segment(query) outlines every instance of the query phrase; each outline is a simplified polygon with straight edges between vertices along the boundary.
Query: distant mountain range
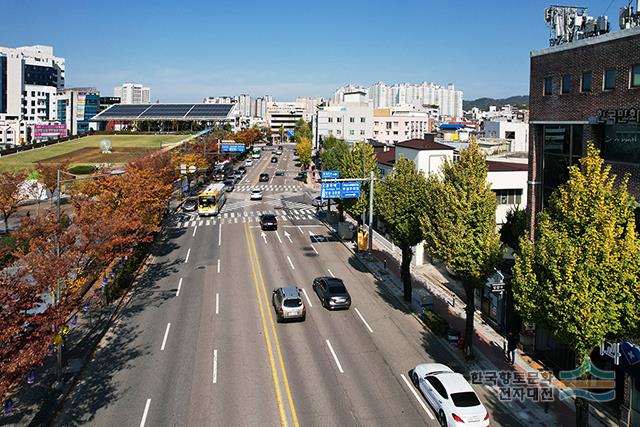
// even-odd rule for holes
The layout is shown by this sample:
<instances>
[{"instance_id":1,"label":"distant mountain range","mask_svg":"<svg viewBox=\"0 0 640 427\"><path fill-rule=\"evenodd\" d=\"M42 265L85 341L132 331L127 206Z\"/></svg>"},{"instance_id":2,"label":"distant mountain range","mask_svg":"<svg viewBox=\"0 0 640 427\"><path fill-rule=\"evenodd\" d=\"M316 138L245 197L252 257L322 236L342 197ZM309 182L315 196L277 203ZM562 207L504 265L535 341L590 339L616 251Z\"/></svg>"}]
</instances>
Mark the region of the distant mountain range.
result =
<instances>
[{"instance_id":1,"label":"distant mountain range","mask_svg":"<svg viewBox=\"0 0 640 427\"><path fill-rule=\"evenodd\" d=\"M515 106L517 105L519 106L523 105L528 106L529 96L524 95L522 96L513 96L506 98L502 99L486 98L486 97L468 101L466 100L463 101L463 110L468 111L472 108L476 107L482 110L488 110L489 106L495 106L499 108L507 104Z\"/></svg>"}]
</instances>

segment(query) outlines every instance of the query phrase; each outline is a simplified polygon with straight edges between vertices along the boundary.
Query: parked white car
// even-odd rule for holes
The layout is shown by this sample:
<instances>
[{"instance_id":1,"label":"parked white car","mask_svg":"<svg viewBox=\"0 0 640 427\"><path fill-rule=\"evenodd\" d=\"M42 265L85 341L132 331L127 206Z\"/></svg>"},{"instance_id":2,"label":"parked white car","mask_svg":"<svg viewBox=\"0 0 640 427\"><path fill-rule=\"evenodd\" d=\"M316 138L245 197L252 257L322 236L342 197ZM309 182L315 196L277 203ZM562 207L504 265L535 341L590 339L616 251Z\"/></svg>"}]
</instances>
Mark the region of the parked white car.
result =
<instances>
[{"instance_id":1,"label":"parked white car","mask_svg":"<svg viewBox=\"0 0 640 427\"><path fill-rule=\"evenodd\" d=\"M250 196L250 200L262 200L262 190L258 189L252 189L251 192Z\"/></svg>"},{"instance_id":2,"label":"parked white car","mask_svg":"<svg viewBox=\"0 0 640 427\"><path fill-rule=\"evenodd\" d=\"M253 160L251 159L246 159L245 162L245 166L248 167L252 166L253 164Z\"/></svg>"},{"instance_id":3,"label":"parked white car","mask_svg":"<svg viewBox=\"0 0 640 427\"><path fill-rule=\"evenodd\" d=\"M411 373L411 378L414 384L422 393L425 398L434 410L439 421L442 426L464 427L486 427L490 425L489 414L471 386L461 374L454 372L446 365L433 363L418 364Z\"/></svg>"}]
</instances>

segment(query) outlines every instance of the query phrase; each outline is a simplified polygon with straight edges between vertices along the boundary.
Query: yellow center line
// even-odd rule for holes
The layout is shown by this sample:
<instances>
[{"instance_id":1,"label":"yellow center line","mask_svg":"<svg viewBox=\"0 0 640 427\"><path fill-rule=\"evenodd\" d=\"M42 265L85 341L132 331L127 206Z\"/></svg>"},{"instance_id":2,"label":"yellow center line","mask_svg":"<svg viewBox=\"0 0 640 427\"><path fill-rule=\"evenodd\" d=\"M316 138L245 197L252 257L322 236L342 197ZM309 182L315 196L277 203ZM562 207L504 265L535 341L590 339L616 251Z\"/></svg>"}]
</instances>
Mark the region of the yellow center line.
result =
<instances>
[{"instance_id":1,"label":"yellow center line","mask_svg":"<svg viewBox=\"0 0 640 427\"><path fill-rule=\"evenodd\" d=\"M279 378L275 362L270 340L268 333L267 324L264 312L263 302L260 296L258 281L253 259L248 229L247 225L245 223L244 228L248 253L249 253L251 268L254 281L255 289L260 311L264 335L266 341L273 381L277 399L281 421L281 425L286 427L288 425L280 390L279 383Z\"/></svg>"},{"instance_id":2,"label":"yellow center line","mask_svg":"<svg viewBox=\"0 0 640 427\"><path fill-rule=\"evenodd\" d=\"M286 392L293 420L294 426L299 427L297 416L293 402L287 375L282 356L280 344L271 310L267 310L270 321L276 348L281 369ZM269 301L262 273L254 239L252 233L249 231L249 235L253 248L255 261L263 291L265 301Z\"/></svg>"}]
</instances>

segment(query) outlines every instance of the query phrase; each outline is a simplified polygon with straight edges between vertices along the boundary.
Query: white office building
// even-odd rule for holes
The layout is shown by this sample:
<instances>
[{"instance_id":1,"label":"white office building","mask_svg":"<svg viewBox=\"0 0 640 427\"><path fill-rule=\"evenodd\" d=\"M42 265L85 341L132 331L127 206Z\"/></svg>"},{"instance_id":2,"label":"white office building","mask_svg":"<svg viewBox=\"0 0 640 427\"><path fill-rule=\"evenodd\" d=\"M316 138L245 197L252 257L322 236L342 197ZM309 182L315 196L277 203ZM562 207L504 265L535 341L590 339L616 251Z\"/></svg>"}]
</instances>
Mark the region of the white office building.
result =
<instances>
[{"instance_id":1,"label":"white office building","mask_svg":"<svg viewBox=\"0 0 640 427\"><path fill-rule=\"evenodd\" d=\"M252 117L251 110L251 97L247 94L241 94L238 98L238 102L239 112L240 116L246 118Z\"/></svg>"},{"instance_id":2,"label":"white office building","mask_svg":"<svg viewBox=\"0 0 640 427\"><path fill-rule=\"evenodd\" d=\"M431 117L429 113L409 107L407 108L396 107L394 108L380 108L374 109L373 118L373 129L372 138L377 141L390 145L396 144L403 141L411 139L419 139L424 138L425 134L432 133L435 125L435 120Z\"/></svg>"},{"instance_id":3,"label":"white office building","mask_svg":"<svg viewBox=\"0 0 640 427\"><path fill-rule=\"evenodd\" d=\"M337 138L342 139L350 143L366 140L372 138L373 132L373 111L372 102L367 98L367 94L363 91L353 91L355 92L346 93L341 96L342 100L340 103L329 106L319 107L313 126L315 146L318 147L320 139L324 139L331 135Z\"/></svg>"},{"instance_id":4,"label":"white office building","mask_svg":"<svg viewBox=\"0 0 640 427\"><path fill-rule=\"evenodd\" d=\"M528 122L521 121L504 118L496 118L491 120L485 120L482 125L484 137L491 138L506 139L509 143L509 151L513 152L528 153L529 141L529 126Z\"/></svg>"},{"instance_id":5,"label":"white office building","mask_svg":"<svg viewBox=\"0 0 640 427\"><path fill-rule=\"evenodd\" d=\"M121 86L114 88L114 96L120 98L122 104L146 104L150 103L150 88L146 87L141 84L131 83L126 83Z\"/></svg>"},{"instance_id":6,"label":"white office building","mask_svg":"<svg viewBox=\"0 0 640 427\"><path fill-rule=\"evenodd\" d=\"M460 119L463 114L462 105L464 91L456 90L452 83L445 86L425 82L418 84L401 83L401 84L388 85L383 82L378 82L368 87L347 85L336 90L334 96L334 102L338 103L342 102L345 93L356 91L363 91L373 103L373 108L387 108L406 105L411 105L420 108L428 109L437 106L442 117Z\"/></svg>"},{"instance_id":7,"label":"white office building","mask_svg":"<svg viewBox=\"0 0 640 427\"><path fill-rule=\"evenodd\" d=\"M51 123L55 121L54 106L56 92L64 87L65 77L65 59L53 55L53 48L49 46L35 45L15 48L0 47L0 143L7 144L18 144L30 140L34 125Z\"/></svg>"}]
</instances>

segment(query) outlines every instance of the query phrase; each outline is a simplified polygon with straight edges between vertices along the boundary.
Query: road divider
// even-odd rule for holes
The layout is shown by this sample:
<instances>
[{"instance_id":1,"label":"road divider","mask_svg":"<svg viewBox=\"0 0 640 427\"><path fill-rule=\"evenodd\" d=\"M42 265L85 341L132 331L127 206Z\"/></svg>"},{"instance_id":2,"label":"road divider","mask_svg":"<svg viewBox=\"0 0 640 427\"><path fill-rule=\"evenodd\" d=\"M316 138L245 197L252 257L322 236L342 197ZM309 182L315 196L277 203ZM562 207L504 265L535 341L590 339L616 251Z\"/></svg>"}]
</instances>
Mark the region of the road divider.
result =
<instances>
[{"instance_id":1,"label":"road divider","mask_svg":"<svg viewBox=\"0 0 640 427\"><path fill-rule=\"evenodd\" d=\"M145 406L143 413L143 415L140 423L140 427L144 427L146 422L146 420L148 413L150 405L151 400L149 397L146 401Z\"/></svg>"},{"instance_id":2,"label":"road divider","mask_svg":"<svg viewBox=\"0 0 640 427\"><path fill-rule=\"evenodd\" d=\"M360 312L356 307L355 310L358 315L362 321L369 331L371 333L373 333L373 331L372 329L364 318Z\"/></svg>"},{"instance_id":3,"label":"road divider","mask_svg":"<svg viewBox=\"0 0 640 427\"><path fill-rule=\"evenodd\" d=\"M401 377L406 385L412 393L420 405L426 413L427 413L431 420L435 419L433 415L419 395L415 389L405 376L404 374L401 374Z\"/></svg>"},{"instance_id":4,"label":"road divider","mask_svg":"<svg viewBox=\"0 0 640 427\"><path fill-rule=\"evenodd\" d=\"M339 370L340 373L344 373L343 369L339 360L329 340L327 338L326 342L331 353Z\"/></svg>"},{"instance_id":5,"label":"road divider","mask_svg":"<svg viewBox=\"0 0 640 427\"><path fill-rule=\"evenodd\" d=\"M161 351L164 351L170 328L171 324L172 323L168 323L166 328L164 336L161 347Z\"/></svg>"}]
</instances>

